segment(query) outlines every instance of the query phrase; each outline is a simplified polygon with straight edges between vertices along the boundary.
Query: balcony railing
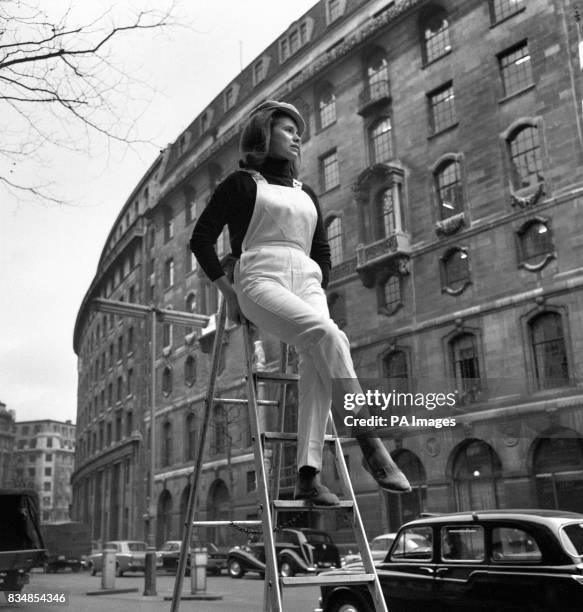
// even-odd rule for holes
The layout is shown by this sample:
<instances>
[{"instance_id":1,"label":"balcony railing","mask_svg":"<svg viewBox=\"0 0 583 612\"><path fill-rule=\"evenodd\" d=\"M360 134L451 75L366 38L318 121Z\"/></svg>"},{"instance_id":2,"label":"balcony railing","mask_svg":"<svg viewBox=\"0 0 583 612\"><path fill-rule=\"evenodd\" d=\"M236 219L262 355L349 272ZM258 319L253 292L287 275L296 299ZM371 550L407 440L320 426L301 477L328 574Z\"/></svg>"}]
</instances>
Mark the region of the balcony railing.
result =
<instances>
[{"instance_id":1,"label":"balcony railing","mask_svg":"<svg viewBox=\"0 0 583 612\"><path fill-rule=\"evenodd\" d=\"M359 102L358 113L362 116L372 109L375 105L388 102L390 99L390 86L388 80L382 80L368 84L359 94Z\"/></svg>"},{"instance_id":2,"label":"balcony railing","mask_svg":"<svg viewBox=\"0 0 583 612\"><path fill-rule=\"evenodd\" d=\"M410 239L408 233L398 232L394 232L388 236L367 244L359 244L356 249L357 259L357 264L356 269L360 276L365 286L371 288L374 284L375 272L377 268L382 267L386 269L394 262L395 272L401 274L409 271L402 269L411 254Z\"/></svg>"}]
</instances>

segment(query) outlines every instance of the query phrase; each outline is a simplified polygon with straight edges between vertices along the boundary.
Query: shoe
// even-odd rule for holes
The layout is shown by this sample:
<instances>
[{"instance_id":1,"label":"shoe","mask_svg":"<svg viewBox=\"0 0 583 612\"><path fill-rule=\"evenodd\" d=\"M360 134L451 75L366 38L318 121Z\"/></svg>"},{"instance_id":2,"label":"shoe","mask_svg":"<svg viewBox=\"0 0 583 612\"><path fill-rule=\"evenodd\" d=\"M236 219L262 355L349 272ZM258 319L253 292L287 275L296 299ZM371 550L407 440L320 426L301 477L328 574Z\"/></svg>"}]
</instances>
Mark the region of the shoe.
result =
<instances>
[{"instance_id":1,"label":"shoe","mask_svg":"<svg viewBox=\"0 0 583 612\"><path fill-rule=\"evenodd\" d=\"M374 437L358 436L357 440L361 448L363 455L363 459L362 464L366 471L370 473L382 489L393 492L406 493L412 490L409 482L403 473L394 462L386 448L378 437Z\"/></svg>"},{"instance_id":2,"label":"shoe","mask_svg":"<svg viewBox=\"0 0 583 612\"><path fill-rule=\"evenodd\" d=\"M299 476L294 491L294 500L305 500L315 505L324 506L338 506L340 502L339 498L320 482L318 473L311 478L305 479Z\"/></svg>"}]
</instances>

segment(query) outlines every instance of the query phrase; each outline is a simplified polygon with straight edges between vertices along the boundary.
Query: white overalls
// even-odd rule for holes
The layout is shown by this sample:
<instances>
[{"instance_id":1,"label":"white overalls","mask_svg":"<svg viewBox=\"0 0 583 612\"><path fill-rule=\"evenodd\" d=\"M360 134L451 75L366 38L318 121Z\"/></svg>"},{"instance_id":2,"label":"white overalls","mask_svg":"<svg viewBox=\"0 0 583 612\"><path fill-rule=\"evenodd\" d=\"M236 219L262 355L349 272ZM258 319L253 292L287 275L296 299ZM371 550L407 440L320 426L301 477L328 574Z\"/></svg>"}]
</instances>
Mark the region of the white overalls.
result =
<instances>
[{"instance_id":1,"label":"white overalls","mask_svg":"<svg viewBox=\"0 0 583 612\"><path fill-rule=\"evenodd\" d=\"M321 286L322 274L319 266L309 255L317 220L316 208L310 197L301 188L301 183L294 181L294 187L269 184L258 172L250 172L257 183L257 194L251 221L242 244L242 255L235 268L234 283L240 307L244 315L257 326L296 348L299 356L299 390L297 467L310 466L320 470L322 465L322 450L327 420L331 405L332 379L349 379L357 384L347 338L330 317L325 293Z\"/></svg>"}]
</instances>

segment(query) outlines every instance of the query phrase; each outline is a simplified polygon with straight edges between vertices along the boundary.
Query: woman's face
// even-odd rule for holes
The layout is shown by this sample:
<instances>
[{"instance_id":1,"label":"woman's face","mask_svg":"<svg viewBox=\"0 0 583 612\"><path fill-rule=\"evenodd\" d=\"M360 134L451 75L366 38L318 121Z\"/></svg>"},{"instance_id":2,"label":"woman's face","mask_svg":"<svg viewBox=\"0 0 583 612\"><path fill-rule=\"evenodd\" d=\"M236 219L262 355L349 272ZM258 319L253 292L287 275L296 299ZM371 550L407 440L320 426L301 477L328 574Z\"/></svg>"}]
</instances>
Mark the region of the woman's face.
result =
<instances>
[{"instance_id":1,"label":"woman's face","mask_svg":"<svg viewBox=\"0 0 583 612\"><path fill-rule=\"evenodd\" d=\"M283 115L274 119L272 125L269 152L269 156L280 159L286 159L293 162L299 157L300 152L301 140L296 123L291 117Z\"/></svg>"}]
</instances>

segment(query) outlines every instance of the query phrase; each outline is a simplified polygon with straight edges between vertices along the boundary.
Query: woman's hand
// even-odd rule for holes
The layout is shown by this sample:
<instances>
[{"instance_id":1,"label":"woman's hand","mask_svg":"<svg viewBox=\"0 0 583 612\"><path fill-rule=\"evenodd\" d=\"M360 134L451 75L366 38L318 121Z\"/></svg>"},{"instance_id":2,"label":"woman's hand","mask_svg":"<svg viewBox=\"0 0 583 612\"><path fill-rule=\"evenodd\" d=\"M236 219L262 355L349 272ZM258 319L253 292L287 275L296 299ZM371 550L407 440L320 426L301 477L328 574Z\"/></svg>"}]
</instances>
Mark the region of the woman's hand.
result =
<instances>
[{"instance_id":1,"label":"woman's hand","mask_svg":"<svg viewBox=\"0 0 583 612\"><path fill-rule=\"evenodd\" d=\"M239 306L236 292L233 286L226 276L222 276L214 281L215 286L220 290L224 297L226 303L227 313L227 318L234 323L238 325L243 323L245 319L241 311Z\"/></svg>"}]
</instances>

